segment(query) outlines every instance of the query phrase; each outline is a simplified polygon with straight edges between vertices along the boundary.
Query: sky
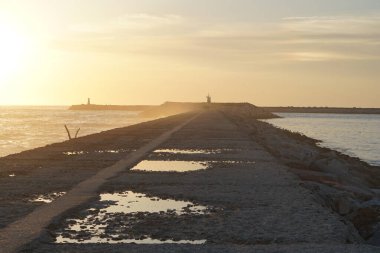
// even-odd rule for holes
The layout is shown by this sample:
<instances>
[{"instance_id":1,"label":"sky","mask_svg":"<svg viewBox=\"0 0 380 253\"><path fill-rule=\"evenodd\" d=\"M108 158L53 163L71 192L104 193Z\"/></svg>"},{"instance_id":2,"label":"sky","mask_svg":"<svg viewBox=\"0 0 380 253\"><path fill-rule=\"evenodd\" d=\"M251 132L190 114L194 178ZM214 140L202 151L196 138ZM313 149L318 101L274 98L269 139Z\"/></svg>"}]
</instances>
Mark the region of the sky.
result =
<instances>
[{"instance_id":1,"label":"sky","mask_svg":"<svg viewBox=\"0 0 380 253\"><path fill-rule=\"evenodd\" d=\"M159 104L166 101L205 101L208 92L216 102L248 102L261 106L328 106L351 107L380 107L380 1L374 0L183 0L0 0L0 105L65 105L86 103L89 96L96 104Z\"/></svg>"}]
</instances>

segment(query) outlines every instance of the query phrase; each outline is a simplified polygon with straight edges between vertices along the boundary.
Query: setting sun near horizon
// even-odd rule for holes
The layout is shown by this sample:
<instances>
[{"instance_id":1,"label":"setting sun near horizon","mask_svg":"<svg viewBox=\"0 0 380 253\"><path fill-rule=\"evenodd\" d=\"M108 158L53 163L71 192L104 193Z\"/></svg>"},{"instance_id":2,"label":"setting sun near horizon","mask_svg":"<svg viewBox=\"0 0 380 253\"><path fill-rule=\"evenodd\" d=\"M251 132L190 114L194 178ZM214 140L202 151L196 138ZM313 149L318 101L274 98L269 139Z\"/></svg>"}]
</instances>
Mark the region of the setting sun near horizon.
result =
<instances>
[{"instance_id":1,"label":"setting sun near horizon","mask_svg":"<svg viewBox=\"0 0 380 253\"><path fill-rule=\"evenodd\" d=\"M82 103L87 97L92 97L98 104L159 104L165 101L203 101L205 94L212 93L215 101L247 102L264 106L325 106L348 107L380 107L379 97L380 91L378 70L380 66L380 2L372 0L356 1L352 0L316 1L243 0L229 1L206 0L196 4L189 0L150 0L134 1L130 0L92 1L5 0L0 2L0 105L66 105Z\"/></svg>"},{"instance_id":2,"label":"setting sun near horizon","mask_svg":"<svg viewBox=\"0 0 380 253\"><path fill-rule=\"evenodd\" d=\"M0 24L0 32L1 36L0 45L0 81L4 82L7 77L12 74L17 73L21 67L26 56L28 48L27 39L20 34L18 32L15 28L3 21Z\"/></svg>"}]
</instances>

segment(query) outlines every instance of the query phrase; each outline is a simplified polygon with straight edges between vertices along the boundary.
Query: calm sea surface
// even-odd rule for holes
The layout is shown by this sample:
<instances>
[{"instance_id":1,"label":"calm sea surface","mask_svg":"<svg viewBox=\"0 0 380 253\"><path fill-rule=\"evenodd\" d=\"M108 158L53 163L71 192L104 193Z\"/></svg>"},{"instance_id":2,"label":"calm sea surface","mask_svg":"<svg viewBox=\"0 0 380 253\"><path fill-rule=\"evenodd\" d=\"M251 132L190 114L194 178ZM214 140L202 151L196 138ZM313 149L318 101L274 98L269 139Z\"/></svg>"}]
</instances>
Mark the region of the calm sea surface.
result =
<instances>
[{"instance_id":1,"label":"calm sea surface","mask_svg":"<svg viewBox=\"0 0 380 253\"><path fill-rule=\"evenodd\" d=\"M91 134L119 127L122 127L138 123L145 120L137 117L137 112L113 111L70 111L65 107L6 107L0 106L0 157L57 142L63 141L68 139L67 134L64 128L64 124L67 124L73 135L77 129L80 128L79 136ZM321 146L331 148L352 156L358 157L371 164L380 166L380 115L362 115L316 114L279 113L277 114L284 118L278 119L267 120L267 122L279 127L302 133L308 136L322 141Z\"/></svg>"},{"instance_id":2,"label":"calm sea surface","mask_svg":"<svg viewBox=\"0 0 380 253\"><path fill-rule=\"evenodd\" d=\"M309 114L287 113L276 113L283 118L267 120L270 123L281 128L302 133L308 136L322 141L321 146L337 150L348 155L357 157L373 165L380 166L380 115L369 115L323 114Z\"/></svg>"},{"instance_id":3,"label":"calm sea surface","mask_svg":"<svg viewBox=\"0 0 380 253\"><path fill-rule=\"evenodd\" d=\"M74 136L77 129L81 128L78 136L82 136L129 125L141 122L143 119L137 117L137 112L115 111L70 111L65 107L14 107L0 106L0 157L53 143L67 140L68 136L64 127L66 123Z\"/></svg>"}]
</instances>

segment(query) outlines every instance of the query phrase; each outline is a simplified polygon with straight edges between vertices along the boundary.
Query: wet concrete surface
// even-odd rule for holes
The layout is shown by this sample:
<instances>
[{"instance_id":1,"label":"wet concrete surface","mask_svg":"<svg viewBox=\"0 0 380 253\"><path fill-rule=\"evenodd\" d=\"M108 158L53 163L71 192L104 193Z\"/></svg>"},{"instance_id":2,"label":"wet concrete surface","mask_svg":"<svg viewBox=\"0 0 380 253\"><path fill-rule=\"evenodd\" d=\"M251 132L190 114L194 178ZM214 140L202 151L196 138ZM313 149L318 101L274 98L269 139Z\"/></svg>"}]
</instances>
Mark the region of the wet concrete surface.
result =
<instances>
[{"instance_id":1,"label":"wet concrete surface","mask_svg":"<svg viewBox=\"0 0 380 253\"><path fill-rule=\"evenodd\" d=\"M132 166L105 182L99 191L99 197L65 213L49 225L43 234L19 252L185 252L376 252L380 252L380 248L366 245L356 229L338 214L320 204L315 194L303 186L302 181L285 165L273 156L257 141L231 121L222 113L211 110L205 112L174 134L168 141L157 148L157 150L218 150L218 152L152 152L145 159L152 161L182 161L211 162L206 169L186 172L159 172L131 170ZM209 208L203 213L198 214L190 211L180 215L175 212L147 212L142 210L129 214L115 213L97 221L96 225L102 226L102 237L111 240L117 233L119 243L91 243L91 227L91 223L82 226L80 235L66 229L71 225L80 225L77 220L86 219L91 211L97 213L108 206L102 204L101 195L134 192L155 199L169 199L187 202ZM63 234L82 242L57 243L57 239ZM146 239L152 240L158 245L136 244L136 239L142 242ZM200 241L205 243L198 245L189 245L189 241ZM184 119L173 117L172 125ZM107 149L124 148L135 148L130 145L126 147L112 147ZM82 160L77 164L86 162Z\"/></svg>"},{"instance_id":2,"label":"wet concrete surface","mask_svg":"<svg viewBox=\"0 0 380 253\"><path fill-rule=\"evenodd\" d=\"M5 177L1 178L6 183L0 185L5 191L1 191L9 198L2 198L2 217L5 224L4 228L0 230L0 238L1 252L15 252L23 245L39 236L44 228L56 217L57 217L67 210L86 202L97 195L94 194L97 188L119 171L129 167L136 163L151 151L168 138L171 134L179 129L196 115L198 113L188 113L190 114L175 116L164 120L158 120L147 123L139 124L140 129L135 126L123 129L128 131L139 130L143 134L146 126L151 134L152 139L146 139L146 135L141 136L135 143L141 145L137 151L133 152L126 157L117 159L102 169L96 169L85 171L92 173L87 174L83 173L83 169L80 165L85 165L85 162L78 163L76 170L72 170L70 175L62 175L62 171L58 170L54 168L44 169L40 166L33 170L27 170L13 167L13 169L22 172L22 176L14 177L24 182L4 180ZM58 150L53 148L49 147L42 148L3 158L2 161L8 162L14 165L28 161L30 165L36 166L37 160L45 162L56 162L55 159L48 160L50 155L57 155L53 152ZM61 187L69 190L65 195L46 205L38 205L37 202L29 202L30 198L37 194L43 194L54 191L58 192L55 177L63 181ZM87 138L88 143L95 136L89 136L73 140L69 143L76 142L75 147L81 151L86 147L81 147L82 140ZM113 145L120 144L117 140L125 140L125 136L119 133L114 141ZM63 162L61 160L58 164L63 168L70 165L67 161ZM108 163L102 163L98 160L92 161L94 168L100 164L104 165ZM121 129L116 129L107 133L115 138L115 130L117 133ZM102 145L95 147L93 142L91 148L96 150L103 149ZM69 151L59 150L58 154L67 157L64 153ZM102 133L99 138L110 137L106 134ZM65 147L67 143L52 144ZM105 141L103 144L110 148L109 143ZM6 173L9 168L5 167L2 171ZM42 153L45 152L45 160ZM22 192L22 196L17 195ZM89 145L86 142L84 146Z\"/></svg>"},{"instance_id":3,"label":"wet concrete surface","mask_svg":"<svg viewBox=\"0 0 380 253\"><path fill-rule=\"evenodd\" d=\"M181 219L185 216L199 216L208 214L211 210L211 208L184 201L179 201L171 199L163 199L156 197L130 191L125 192L105 193L100 195L100 200L87 209L81 212L81 217L77 219L67 219L59 230L55 239L55 243L65 244L70 243L82 244L89 243L110 243L114 244L127 243L150 244L177 243L175 244L204 244L206 240L176 240L152 238L147 234L138 234L132 229L138 226L140 222L164 217L177 218Z\"/></svg>"},{"instance_id":4,"label":"wet concrete surface","mask_svg":"<svg viewBox=\"0 0 380 253\"><path fill-rule=\"evenodd\" d=\"M97 134L91 135L65 142L59 143L9 156L0 159L0 229L4 227L31 212L42 204L36 202L32 203L28 200L35 198L33 196L46 194L52 192L66 192L74 186L95 174L102 169L112 165L132 153L138 148L148 143L155 137L172 128L184 120L189 117L181 115L162 120L158 120L147 123L143 123L128 127L116 129ZM111 150L116 152L106 152ZM9 175L15 175L10 178Z\"/></svg>"},{"instance_id":5,"label":"wet concrete surface","mask_svg":"<svg viewBox=\"0 0 380 253\"><path fill-rule=\"evenodd\" d=\"M46 234L28 246L23 252L214 252L380 252L379 248L365 245L355 228L334 212L320 204L312 192L303 187L300 179L290 172L288 167L282 164L246 133L242 131L222 114L216 111L210 111L204 113L175 134L157 150L220 150L216 152L153 152L146 158L152 161L194 161L201 162L214 161L204 170L181 172L161 172L126 170L106 182L99 192L99 199L88 203L83 207L67 213L49 227ZM80 240L81 236L73 236L76 232L65 231L70 221L87 217L89 210L99 210L105 206L99 206L102 195L106 194L131 191L140 193L152 198L169 199L195 203L210 209L201 215L190 212L180 216L174 212L136 212L132 214L120 214L98 222L104 229L103 238L112 239L116 232L120 243L110 246L105 243L56 243L57 238L64 232L68 235ZM92 237L86 233L92 230L82 226L82 242ZM165 243L151 246L142 242L147 238ZM205 240L203 245L190 245L186 242ZM125 243L129 240L139 240L143 244Z\"/></svg>"}]
</instances>

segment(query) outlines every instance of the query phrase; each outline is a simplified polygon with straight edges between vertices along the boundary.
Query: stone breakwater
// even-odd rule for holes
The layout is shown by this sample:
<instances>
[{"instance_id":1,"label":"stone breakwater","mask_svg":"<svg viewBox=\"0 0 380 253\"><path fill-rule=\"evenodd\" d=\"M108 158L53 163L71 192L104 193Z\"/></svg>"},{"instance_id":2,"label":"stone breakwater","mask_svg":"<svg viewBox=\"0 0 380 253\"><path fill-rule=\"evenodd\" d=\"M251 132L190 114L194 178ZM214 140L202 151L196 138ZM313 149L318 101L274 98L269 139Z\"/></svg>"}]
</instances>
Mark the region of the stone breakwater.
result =
<instances>
[{"instance_id":1,"label":"stone breakwater","mask_svg":"<svg viewBox=\"0 0 380 253\"><path fill-rule=\"evenodd\" d=\"M238 123L239 126L246 131L273 155L286 165L287 165L289 170L300 178L303 186L313 192L318 198L318 202L342 216L346 222L353 225L358 231L364 240L371 244L380 245L380 167L370 165L357 159L326 148L322 148L317 145L318 141L307 137L300 134L273 127L267 123L245 117L244 114L239 115L235 114L227 114L231 119Z\"/></svg>"},{"instance_id":2,"label":"stone breakwater","mask_svg":"<svg viewBox=\"0 0 380 253\"><path fill-rule=\"evenodd\" d=\"M260 119L264 119L279 118L276 115L262 108L253 105L249 103L192 103L170 102L166 102L166 103L144 111L139 115L142 117L161 117L173 115L186 112L204 110L216 110L243 111L247 114L252 118Z\"/></svg>"},{"instance_id":3,"label":"stone breakwater","mask_svg":"<svg viewBox=\"0 0 380 253\"><path fill-rule=\"evenodd\" d=\"M199 109L196 113L191 112L85 137L25 152L0 159L0 243L2 251L11 242L20 245L10 252L196 252L380 252L377 239L379 170L360 161L317 146L316 141L303 136L278 129L257 120L263 112L245 104L241 105ZM75 197L77 186L94 176L99 177L121 160L135 157L141 148L147 152L141 159L119 170L115 176L103 178L99 187L91 187L86 194L92 195L65 212L55 208L59 202L64 206L66 196ZM29 215L45 211L53 217L45 226L41 227L41 233L27 241L13 240L3 233ZM198 171L194 169L186 171L186 167L148 170L133 168L159 163L202 165ZM163 143L155 140L171 131ZM35 202L45 196L49 197L49 201ZM28 227L20 227L20 233L26 233ZM143 147L156 147L152 151Z\"/></svg>"}]
</instances>

